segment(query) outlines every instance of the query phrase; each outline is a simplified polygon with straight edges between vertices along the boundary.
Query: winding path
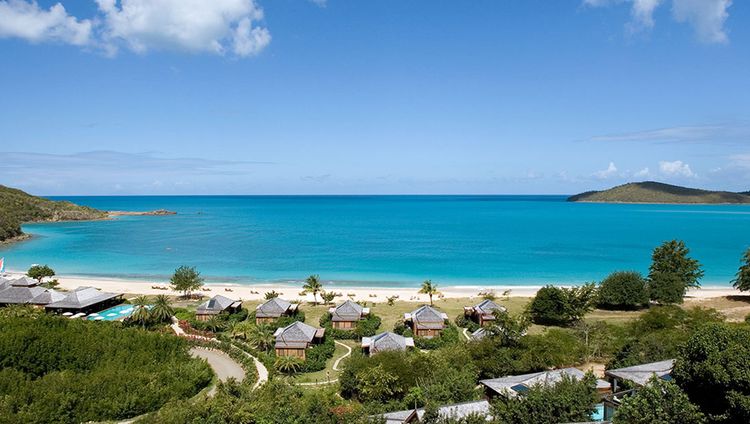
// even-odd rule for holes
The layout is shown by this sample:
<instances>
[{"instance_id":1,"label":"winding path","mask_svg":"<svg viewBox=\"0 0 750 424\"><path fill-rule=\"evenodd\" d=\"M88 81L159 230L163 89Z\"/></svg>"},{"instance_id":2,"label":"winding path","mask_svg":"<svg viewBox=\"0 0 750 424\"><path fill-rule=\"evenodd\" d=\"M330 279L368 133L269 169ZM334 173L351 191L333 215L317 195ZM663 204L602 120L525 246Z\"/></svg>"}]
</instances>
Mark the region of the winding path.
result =
<instances>
[{"instance_id":1,"label":"winding path","mask_svg":"<svg viewBox=\"0 0 750 424\"><path fill-rule=\"evenodd\" d=\"M347 349L347 353L336 359L331 368L335 371L340 371L339 366L342 360L348 357L352 354L352 348L345 344L335 340L334 343L338 345L342 346ZM298 385L301 386L314 386L332 384L338 382L338 378L320 382L295 383Z\"/></svg>"},{"instance_id":2,"label":"winding path","mask_svg":"<svg viewBox=\"0 0 750 424\"><path fill-rule=\"evenodd\" d=\"M190 349L191 356L192 355L206 360L217 376L218 381L225 382L231 378L241 381L245 380L246 375L242 366L235 361L224 352L217 350L195 347ZM208 392L208 396L213 396L217 390L215 384Z\"/></svg>"}]
</instances>

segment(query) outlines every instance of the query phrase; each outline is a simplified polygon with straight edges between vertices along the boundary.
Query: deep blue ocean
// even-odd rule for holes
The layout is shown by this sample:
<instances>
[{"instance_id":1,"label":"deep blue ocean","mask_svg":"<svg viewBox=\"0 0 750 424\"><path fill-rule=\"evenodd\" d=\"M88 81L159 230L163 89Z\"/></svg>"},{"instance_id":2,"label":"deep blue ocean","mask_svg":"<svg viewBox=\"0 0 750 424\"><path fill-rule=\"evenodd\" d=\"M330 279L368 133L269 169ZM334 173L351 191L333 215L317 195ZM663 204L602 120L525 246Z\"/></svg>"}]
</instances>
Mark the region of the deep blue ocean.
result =
<instances>
[{"instance_id":1,"label":"deep blue ocean","mask_svg":"<svg viewBox=\"0 0 750 424\"><path fill-rule=\"evenodd\" d=\"M750 206L625 205L568 203L563 196L180 196L66 197L67 200L105 210L174 210L178 215L126 217L108 221L25 225L23 230L36 236L28 241L0 248L9 269L23 270L33 263L47 264L64 274L163 279L181 264L196 266L207 279L245 283L300 281L310 274L319 274L325 282L399 286L415 286L428 277L441 285L525 285L553 283L571 284L599 280L614 270L636 270L647 274L652 249L660 243L673 238L685 240L693 255L703 263L706 274L703 285L729 285L738 267L741 254L750 244Z\"/></svg>"}]
</instances>

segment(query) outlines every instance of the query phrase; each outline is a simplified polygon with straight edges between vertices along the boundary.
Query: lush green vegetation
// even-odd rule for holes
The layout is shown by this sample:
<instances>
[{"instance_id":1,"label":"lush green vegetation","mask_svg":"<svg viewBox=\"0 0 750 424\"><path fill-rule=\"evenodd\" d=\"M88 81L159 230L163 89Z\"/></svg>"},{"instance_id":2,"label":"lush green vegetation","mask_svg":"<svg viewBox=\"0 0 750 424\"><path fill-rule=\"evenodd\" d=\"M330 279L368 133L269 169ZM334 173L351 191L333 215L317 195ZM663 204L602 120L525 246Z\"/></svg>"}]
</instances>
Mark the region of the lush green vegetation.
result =
<instances>
[{"instance_id":1,"label":"lush green vegetation","mask_svg":"<svg viewBox=\"0 0 750 424\"><path fill-rule=\"evenodd\" d=\"M22 236L21 224L27 222L63 221L68 220L89 220L106 218L106 212L73 204L65 201L54 201L30 195L20 190L15 189L0 185L0 242L16 237Z\"/></svg>"},{"instance_id":2,"label":"lush green vegetation","mask_svg":"<svg viewBox=\"0 0 750 424\"><path fill-rule=\"evenodd\" d=\"M734 287L739 290L744 291L750 291L750 248L744 252L741 260L741 264L739 268L735 278L732 282Z\"/></svg>"},{"instance_id":3,"label":"lush green vegetation","mask_svg":"<svg viewBox=\"0 0 750 424\"><path fill-rule=\"evenodd\" d=\"M427 294L429 297L431 307L434 305L433 300L433 296L441 294L438 289L437 284L434 284L431 280L427 280L423 282L419 291L420 294Z\"/></svg>"},{"instance_id":4,"label":"lush green vegetation","mask_svg":"<svg viewBox=\"0 0 750 424\"><path fill-rule=\"evenodd\" d=\"M612 421L616 424L642 424L663 423L686 424L703 424L706 420L705 415L691 402L687 396L676 384L653 377L647 386L640 389L634 396L626 397L621 406L617 409Z\"/></svg>"},{"instance_id":5,"label":"lush green vegetation","mask_svg":"<svg viewBox=\"0 0 750 424\"><path fill-rule=\"evenodd\" d=\"M632 310L648 306L649 300L648 289L646 281L640 273L633 271L619 271L611 274L601 282L598 288L598 296L597 301L598 307L605 309L622 310Z\"/></svg>"},{"instance_id":6,"label":"lush green vegetation","mask_svg":"<svg viewBox=\"0 0 750 424\"><path fill-rule=\"evenodd\" d=\"M737 203L750 203L750 196L746 193L737 193L721 191L712 191L682 187L656 182L639 182L626 184L602 191L591 191L572 196L568 199L569 201L588 202L635 203L695 203L712 204Z\"/></svg>"},{"instance_id":7,"label":"lush green vegetation","mask_svg":"<svg viewBox=\"0 0 750 424\"><path fill-rule=\"evenodd\" d=\"M492 409L494 419L492 423L503 424L529 423L542 424L552 424L574 422L590 422L594 408L594 404L598 402L598 397L596 393L596 380L593 374L588 373L580 382L565 377L558 383L550 387L533 387L522 396L516 399L498 399Z\"/></svg>"},{"instance_id":8,"label":"lush green vegetation","mask_svg":"<svg viewBox=\"0 0 750 424\"><path fill-rule=\"evenodd\" d=\"M528 307L528 312L534 323L545 325L568 325L579 320L594 308L596 297L596 286L593 284L586 284L579 287L566 288L549 285L540 289Z\"/></svg>"},{"instance_id":9,"label":"lush green vegetation","mask_svg":"<svg viewBox=\"0 0 750 424\"><path fill-rule=\"evenodd\" d=\"M662 304L681 303L688 289L700 287L700 280L703 276L704 272L699 261L688 256L690 252L683 241L672 240L666 242L654 249L652 256L652 262L649 268L648 280L649 290L651 300Z\"/></svg>"},{"instance_id":10,"label":"lush green vegetation","mask_svg":"<svg viewBox=\"0 0 750 424\"><path fill-rule=\"evenodd\" d=\"M31 313L26 317L17 317L7 314L0 315L0 423L47 423L51 422L68 423L122 419L156 410L169 401L191 397L211 381L212 373L206 364L189 356L186 342L176 337L124 327L118 324L64 319Z\"/></svg>"},{"instance_id":11,"label":"lush green vegetation","mask_svg":"<svg viewBox=\"0 0 750 424\"><path fill-rule=\"evenodd\" d=\"M307 277L303 286L303 291L306 293L312 293L314 298L314 303L317 303L317 294L323 290L322 284L318 275L311 275Z\"/></svg>"},{"instance_id":12,"label":"lush green vegetation","mask_svg":"<svg viewBox=\"0 0 750 424\"><path fill-rule=\"evenodd\" d=\"M31 267L27 272L27 276L31 278L36 279L40 284L44 278L51 277L55 275L55 271L47 265L35 265Z\"/></svg>"},{"instance_id":13,"label":"lush green vegetation","mask_svg":"<svg viewBox=\"0 0 750 424\"><path fill-rule=\"evenodd\" d=\"M176 291L182 292L184 297L189 297L193 291L199 290L203 285L204 279L201 277L199 272L193 267L183 266L177 268L170 280L171 288Z\"/></svg>"}]
</instances>

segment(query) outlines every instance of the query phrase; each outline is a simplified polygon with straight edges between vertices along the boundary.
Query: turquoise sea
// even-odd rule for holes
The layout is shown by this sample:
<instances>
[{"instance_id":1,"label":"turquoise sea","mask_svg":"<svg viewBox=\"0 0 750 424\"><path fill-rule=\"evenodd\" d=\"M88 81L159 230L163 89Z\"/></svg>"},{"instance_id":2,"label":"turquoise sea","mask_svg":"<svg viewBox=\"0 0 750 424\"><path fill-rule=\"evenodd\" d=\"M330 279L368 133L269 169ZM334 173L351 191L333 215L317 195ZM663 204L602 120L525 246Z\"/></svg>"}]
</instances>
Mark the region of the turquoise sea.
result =
<instances>
[{"instance_id":1,"label":"turquoise sea","mask_svg":"<svg viewBox=\"0 0 750 424\"><path fill-rule=\"evenodd\" d=\"M316 272L324 281L344 285L415 286L428 277L442 285L525 285L555 283L578 283L601 279L613 270L636 270L647 273L651 250L662 241L675 238L684 239L707 273L703 285L729 285L743 252L750 244L750 206L619 205L567 203L563 196L188 196L66 197L71 201L106 210L151 210L163 208L179 212L173 216L124 217L109 221L25 225L25 231L35 235L32 240L0 248L9 269L21 270L36 262L52 265L58 273L158 279L167 277L179 264L194 265L209 279L243 283L294 282Z\"/></svg>"}]
</instances>

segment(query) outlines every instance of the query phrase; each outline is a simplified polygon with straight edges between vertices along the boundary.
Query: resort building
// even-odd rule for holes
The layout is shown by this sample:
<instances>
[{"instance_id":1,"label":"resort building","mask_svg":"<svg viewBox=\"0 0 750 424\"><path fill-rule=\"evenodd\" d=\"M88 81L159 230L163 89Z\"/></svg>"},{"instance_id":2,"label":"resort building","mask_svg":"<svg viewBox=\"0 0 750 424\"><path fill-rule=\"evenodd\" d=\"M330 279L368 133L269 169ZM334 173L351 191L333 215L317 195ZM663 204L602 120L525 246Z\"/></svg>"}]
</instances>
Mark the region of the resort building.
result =
<instances>
[{"instance_id":1,"label":"resort building","mask_svg":"<svg viewBox=\"0 0 750 424\"><path fill-rule=\"evenodd\" d=\"M21 305L30 303L35 298L43 294L47 290L41 287L16 287L5 284L5 289L0 290L0 306Z\"/></svg>"},{"instance_id":2,"label":"resort building","mask_svg":"<svg viewBox=\"0 0 750 424\"><path fill-rule=\"evenodd\" d=\"M464 307L464 315L481 326L493 322L495 319L495 311L505 312L506 308L497 304L494 301L486 299L476 305Z\"/></svg>"},{"instance_id":3,"label":"resort building","mask_svg":"<svg viewBox=\"0 0 750 424\"><path fill-rule=\"evenodd\" d=\"M277 329L274 334L275 340L275 351L277 356L289 356L296 357L303 360L306 358L305 350L313 345L321 342L325 336L325 329L321 328L316 328L298 321L286 327Z\"/></svg>"},{"instance_id":4,"label":"resort building","mask_svg":"<svg viewBox=\"0 0 750 424\"><path fill-rule=\"evenodd\" d=\"M28 303L29 304L40 307L43 307L51 303L63 300L67 295L66 293L58 291L52 289L48 289L31 299Z\"/></svg>"},{"instance_id":5,"label":"resort building","mask_svg":"<svg viewBox=\"0 0 750 424\"><path fill-rule=\"evenodd\" d=\"M640 388L647 385L653 376L665 380L671 380L671 374L674 363L674 359L661 361L605 371L605 376L611 380L611 386L612 394L605 396L603 400L604 410L604 419L611 419L617 409L621 404L624 399L633 394Z\"/></svg>"},{"instance_id":6,"label":"resort building","mask_svg":"<svg viewBox=\"0 0 750 424\"><path fill-rule=\"evenodd\" d=\"M551 386L561 381L564 375L574 380L581 380L585 376L584 372L576 368L565 368L556 370L504 377L500 378L481 380L480 384L484 386L487 398L492 399L498 396L509 398L513 398L522 394L535 386ZM597 393L603 394L610 393L610 384L606 381L597 379L596 386Z\"/></svg>"},{"instance_id":7,"label":"resort building","mask_svg":"<svg viewBox=\"0 0 750 424\"><path fill-rule=\"evenodd\" d=\"M491 409L488 400L480 400L442 406L438 408L437 412L440 419L448 419L459 420L474 415L487 416L487 421L491 421ZM425 408L420 408L416 409L400 411L387 413L370 417L375 420L389 424L405 424L420 423L425 413Z\"/></svg>"},{"instance_id":8,"label":"resort building","mask_svg":"<svg viewBox=\"0 0 750 424\"><path fill-rule=\"evenodd\" d=\"M27 276L22 276L15 279L9 281L11 286L16 287L34 287L39 286L40 283L36 280Z\"/></svg>"},{"instance_id":9,"label":"resort building","mask_svg":"<svg viewBox=\"0 0 750 424\"><path fill-rule=\"evenodd\" d=\"M81 313L86 314L100 311L112 306L122 303L122 294L102 292L92 287L80 287L66 294L63 299L45 305L46 310L61 314L68 312L75 314Z\"/></svg>"},{"instance_id":10,"label":"resort building","mask_svg":"<svg viewBox=\"0 0 750 424\"><path fill-rule=\"evenodd\" d=\"M363 337L361 344L363 352L368 356L385 351L405 351L409 348L414 348L414 339L410 337L406 337L390 332L384 332L371 337Z\"/></svg>"},{"instance_id":11,"label":"resort building","mask_svg":"<svg viewBox=\"0 0 750 424\"><path fill-rule=\"evenodd\" d=\"M334 308L330 308L332 328L342 330L352 330L356 328L358 322L365 316L369 315L369 308L365 308L351 300L348 300Z\"/></svg>"},{"instance_id":12,"label":"resort building","mask_svg":"<svg viewBox=\"0 0 750 424\"><path fill-rule=\"evenodd\" d=\"M262 324L272 322L283 316L291 316L295 315L298 309L298 304L294 304L277 297L278 298L273 298L256 307L256 324Z\"/></svg>"},{"instance_id":13,"label":"resort building","mask_svg":"<svg viewBox=\"0 0 750 424\"><path fill-rule=\"evenodd\" d=\"M430 338L441 334L445 327L448 315L430 306L422 306L414 311L404 314L404 322L412 329L414 336Z\"/></svg>"},{"instance_id":14,"label":"resort building","mask_svg":"<svg viewBox=\"0 0 750 424\"><path fill-rule=\"evenodd\" d=\"M216 295L207 301L199 305L196 310L196 319L200 321L206 321L213 317L223 313L231 314L237 312L241 309L242 303L241 301L231 299L221 295Z\"/></svg>"},{"instance_id":15,"label":"resort building","mask_svg":"<svg viewBox=\"0 0 750 424\"><path fill-rule=\"evenodd\" d=\"M485 328L480 328L475 331L471 333L471 340L479 341L480 340L487 336L488 332Z\"/></svg>"}]
</instances>

